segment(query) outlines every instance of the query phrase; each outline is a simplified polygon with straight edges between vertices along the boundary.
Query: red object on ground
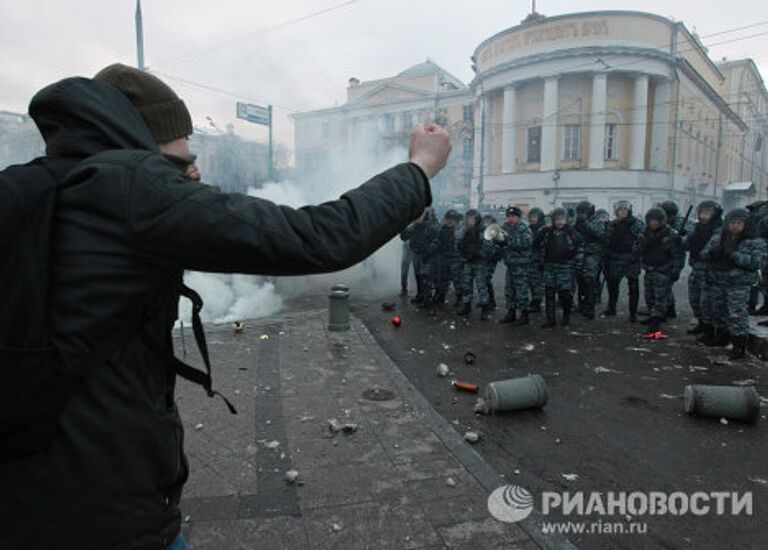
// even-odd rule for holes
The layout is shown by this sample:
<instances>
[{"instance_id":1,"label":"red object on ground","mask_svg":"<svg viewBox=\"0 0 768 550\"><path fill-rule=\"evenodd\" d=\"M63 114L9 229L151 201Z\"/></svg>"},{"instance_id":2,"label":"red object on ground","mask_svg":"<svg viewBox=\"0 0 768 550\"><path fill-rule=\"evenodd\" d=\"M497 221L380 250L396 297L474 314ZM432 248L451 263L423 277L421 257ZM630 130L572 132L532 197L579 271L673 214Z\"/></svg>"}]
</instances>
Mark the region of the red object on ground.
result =
<instances>
[{"instance_id":1,"label":"red object on ground","mask_svg":"<svg viewBox=\"0 0 768 550\"><path fill-rule=\"evenodd\" d=\"M478 385L472 383L457 381L452 381L451 383L453 387L457 389L457 390L461 390L473 393L477 393L479 389Z\"/></svg>"},{"instance_id":2,"label":"red object on ground","mask_svg":"<svg viewBox=\"0 0 768 550\"><path fill-rule=\"evenodd\" d=\"M646 339L651 340L658 340L667 339L668 337L666 334L661 331L656 331L658 332L650 332L646 333L643 337Z\"/></svg>"},{"instance_id":3,"label":"red object on ground","mask_svg":"<svg viewBox=\"0 0 768 550\"><path fill-rule=\"evenodd\" d=\"M399 327L400 326L402 322L401 317L396 315L396 316L393 317L391 322L395 327Z\"/></svg>"}]
</instances>

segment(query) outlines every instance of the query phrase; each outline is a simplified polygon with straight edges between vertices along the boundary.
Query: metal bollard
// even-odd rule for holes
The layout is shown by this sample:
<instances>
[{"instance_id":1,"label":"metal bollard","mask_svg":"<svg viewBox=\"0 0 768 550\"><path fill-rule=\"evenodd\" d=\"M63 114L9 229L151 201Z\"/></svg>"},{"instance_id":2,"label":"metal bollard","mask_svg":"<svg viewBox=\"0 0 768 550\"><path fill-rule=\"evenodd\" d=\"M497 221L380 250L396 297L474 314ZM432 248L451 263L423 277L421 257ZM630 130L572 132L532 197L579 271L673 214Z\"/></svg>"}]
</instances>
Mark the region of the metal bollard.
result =
<instances>
[{"instance_id":1,"label":"metal bollard","mask_svg":"<svg viewBox=\"0 0 768 550\"><path fill-rule=\"evenodd\" d=\"M500 412L543 407L547 403L548 397L546 383L540 375L535 374L529 376L490 383L487 388L485 397L491 412Z\"/></svg>"},{"instance_id":2,"label":"metal bollard","mask_svg":"<svg viewBox=\"0 0 768 550\"><path fill-rule=\"evenodd\" d=\"M329 322L328 331L339 332L350 330L349 313L349 296L348 287L341 285L335 285L329 295Z\"/></svg>"},{"instance_id":3,"label":"metal bollard","mask_svg":"<svg viewBox=\"0 0 768 550\"><path fill-rule=\"evenodd\" d=\"M684 390L684 404L686 412L691 415L701 417L734 419L749 422L754 422L758 419L760 410L760 398L754 386L725 386L703 385L687 385Z\"/></svg>"}]
</instances>

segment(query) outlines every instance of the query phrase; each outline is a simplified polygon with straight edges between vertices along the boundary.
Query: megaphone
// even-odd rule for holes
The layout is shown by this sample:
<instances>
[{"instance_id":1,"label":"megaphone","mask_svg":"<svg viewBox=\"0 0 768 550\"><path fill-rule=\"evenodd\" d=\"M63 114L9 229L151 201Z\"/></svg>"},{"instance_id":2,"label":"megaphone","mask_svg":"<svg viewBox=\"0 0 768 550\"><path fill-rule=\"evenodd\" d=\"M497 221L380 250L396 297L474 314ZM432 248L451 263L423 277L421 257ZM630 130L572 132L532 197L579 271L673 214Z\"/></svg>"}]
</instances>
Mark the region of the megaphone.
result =
<instances>
[{"instance_id":1,"label":"megaphone","mask_svg":"<svg viewBox=\"0 0 768 550\"><path fill-rule=\"evenodd\" d=\"M508 236L507 232L502 229L498 224L490 224L485 230L483 234L484 239L490 241L502 242L506 241Z\"/></svg>"}]
</instances>

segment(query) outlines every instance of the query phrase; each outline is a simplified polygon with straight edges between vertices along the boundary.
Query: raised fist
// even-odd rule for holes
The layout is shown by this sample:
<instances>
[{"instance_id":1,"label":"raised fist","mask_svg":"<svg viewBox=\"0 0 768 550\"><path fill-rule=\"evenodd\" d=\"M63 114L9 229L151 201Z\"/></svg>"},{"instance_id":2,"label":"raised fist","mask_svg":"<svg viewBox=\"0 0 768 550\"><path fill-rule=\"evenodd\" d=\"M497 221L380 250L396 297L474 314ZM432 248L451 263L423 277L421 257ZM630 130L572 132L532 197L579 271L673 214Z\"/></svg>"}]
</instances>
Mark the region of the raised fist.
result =
<instances>
[{"instance_id":1,"label":"raised fist","mask_svg":"<svg viewBox=\"0 0 768 550\"><path fill-rule=\"evenodd\" d=\"M419 166L430 179L434 177L446 164L452 148L448 131L434 124L429 124L425 126L417 126L412 130L409 151L409 160Z\"/></svg>"}]
</instances>

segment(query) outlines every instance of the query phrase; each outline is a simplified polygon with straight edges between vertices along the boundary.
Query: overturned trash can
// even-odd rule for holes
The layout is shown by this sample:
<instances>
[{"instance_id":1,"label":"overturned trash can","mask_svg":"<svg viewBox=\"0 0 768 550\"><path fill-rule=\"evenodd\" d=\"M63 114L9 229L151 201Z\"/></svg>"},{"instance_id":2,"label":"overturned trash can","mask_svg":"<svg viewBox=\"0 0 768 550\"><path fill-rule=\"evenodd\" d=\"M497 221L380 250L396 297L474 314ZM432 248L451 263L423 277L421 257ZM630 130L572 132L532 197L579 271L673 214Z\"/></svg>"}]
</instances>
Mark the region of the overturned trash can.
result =
<instances>
[{"instance_id":1,"label":"overturned trash can","mask_svg":"<svg viewBox=\"0 0 768 550\"><path fill-rule=\"evenodd\" d=\"M348 288L344 285L334 285L329 296L329 321L328 330L334 332L348 331L350 329L349 314L349 293Z\"/></svg>"},{"instance_id":2,"label":"overturned trash can","mask_svg":"<svg viewBox=\"0 0 768 550\"><path fill-rule=\"evenodd\" d=\"M539 408L543 407L547 403L548 397L546 383L540 375L534 374L529 376L490 383L486 389L485 398L486 406L489 412L500 412Z\"/></svg>"},{"instance_id":3,"label":"overturned trash can","mask_svg":"<svg viewBox=\"0 0 768 550\"><path fill-rule=\"evenodd\" d=\"M753 423L758 419L760 410L760 398L754 386L726 386L704 385L687 385L684 390L684 404L686 412L693 416L711 418L724 418Z\"/></svg>"}]
</instances>

